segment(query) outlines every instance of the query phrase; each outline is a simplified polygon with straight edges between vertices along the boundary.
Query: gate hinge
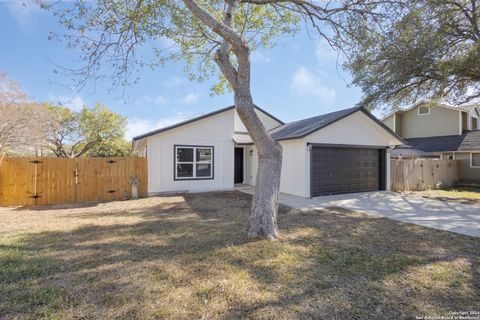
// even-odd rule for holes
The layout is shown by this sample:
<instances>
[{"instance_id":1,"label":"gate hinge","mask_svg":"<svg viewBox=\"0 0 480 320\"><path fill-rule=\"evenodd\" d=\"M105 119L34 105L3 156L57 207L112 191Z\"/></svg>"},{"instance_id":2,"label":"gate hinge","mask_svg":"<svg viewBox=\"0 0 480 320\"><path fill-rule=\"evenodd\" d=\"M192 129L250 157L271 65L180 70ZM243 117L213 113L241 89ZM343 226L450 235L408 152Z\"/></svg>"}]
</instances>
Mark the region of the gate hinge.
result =
<instances>
[{"instance_id":1,"label":"gate hinge","mask_svg":"<svg viewBox=\"0 0 480 320\"><path fill-rule=\"evenodd\" d=\"M116 161L112 160L107 160L109 161L105 161L110 164L116 163Z\"/></svg>"},{"instance_id":2,"label":"gate hinge","mask_svg":"<svg viewBox=\"0 0 480 320\"><path fill-rule=\"evenodd\" d=\"M108 190L107 193L114 193L118 191L115 190Z\"/></svg>"},{"instance_id":3,"label":"gate hinge","mask_svg":"<svg viewBox=\"0 0 480 320\"><path fill-rule=\"evenodd\" d=\"M33 160L29 162L32 162L30 163L37 164L42 163L42 161L38 160Z\"/></svg>"}]
</instances>

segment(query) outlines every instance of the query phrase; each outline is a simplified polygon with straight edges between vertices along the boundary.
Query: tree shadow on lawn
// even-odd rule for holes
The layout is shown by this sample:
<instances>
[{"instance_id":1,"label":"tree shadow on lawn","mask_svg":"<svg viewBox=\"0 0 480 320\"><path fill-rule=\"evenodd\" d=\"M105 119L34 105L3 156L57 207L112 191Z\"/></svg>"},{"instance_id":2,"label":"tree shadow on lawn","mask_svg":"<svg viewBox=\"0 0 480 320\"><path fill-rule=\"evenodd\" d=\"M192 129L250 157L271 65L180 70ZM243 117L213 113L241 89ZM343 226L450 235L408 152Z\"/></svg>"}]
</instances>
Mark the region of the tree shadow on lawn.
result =
<instances>
[{"instance_id":1,"label":"tree shadow on lawn","mask_svg":"<svg viewBox=\"0 0 480 320\"><path fill-rule=\"evenodd\" d=\"M339 208L330 208L325 210L291 211L286 215L281 216L279 221L287 242L309 248L308 254L302 256L303 265L297 265L289 271L297 278L289 283L289 294L283 295L273 301L269 301L237 306L231 317L241 316L246 309L254 317L277 312L279 308L286 317L309 318L370 319L374 318L395 319L429 315L448 315L449 311L479 310L480 306L480 259L480 239L381 218L374 218ZM259 279L266 279L265 274L271 274L271 284L282 280L279 265L263 273L257 266L258 258L251 261L237 259L233 262L257 275ZM304 232L306 226L313 228L312 232Z\"/></svg>"},{"instance_id":2,"label":"tree shadow on lawn","mask_svg":"<svg viewBox=\"0 0 480 320\"><path fill-rule=\"evenodd\" d=\"M63 210L74 209L85 208L96 207L100 205L108 203L107 201L91 201L93 202L73 203L58 204L40 205L23 205L14 207L12 210L21 212L26 211L42 211Z\"/></svg>"},{"instance_id":3,"label":"tree shadow on lawn","mask_svg":"<svg viewBox=\"0 0 480 320\"><path fill-rule=\"evenodd\" d=\"M100 213L73 213L68 218L89 219L88 223L71 231L34 233L26 235L17 243L0 246L0 300L0 318L4 317L174 318L399 318L446 313L450 311L478 310L480 293L479 260L480 239L369 216L336 208L302 211L281 207L279 216L280 240L273 242L265 241L249 242L243 237L251 196L235 192L182 195L186 201L172 201L146 208ZM113 219L110 225L91 224L96 219ZM133 223L121 220L125 215L141 219Z\"/></svg>"}]
</instances>

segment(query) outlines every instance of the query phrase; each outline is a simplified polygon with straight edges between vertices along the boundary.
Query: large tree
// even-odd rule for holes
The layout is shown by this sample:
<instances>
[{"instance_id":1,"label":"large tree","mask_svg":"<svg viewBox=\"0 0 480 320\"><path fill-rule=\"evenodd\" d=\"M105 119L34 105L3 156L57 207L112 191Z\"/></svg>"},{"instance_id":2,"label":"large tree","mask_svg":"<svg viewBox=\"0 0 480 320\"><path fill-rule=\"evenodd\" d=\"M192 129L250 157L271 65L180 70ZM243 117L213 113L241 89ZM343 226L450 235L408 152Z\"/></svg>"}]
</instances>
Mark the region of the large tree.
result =
<instances>
[{"instance_id":1,"label":"large tree","mask_svg":"<svg viewBox=\"0 0 480 320\"><path fill-rule=\"evenodd\" d=\"M91 157L127 157L135 155L132 151L132 144L126 140L122 136L117 138L109 139L95 146L89 151L87 152L86 156Z\"/></svg>"},{"instance_id":2,"label":"large tree","mask_svg":"<svg viewBox=\"0 0 480 320\"><path fill-rule=\"evenodd\" d=\"M48 142L48 146L53 153L58 157L66 157L75 158L85 156L123 156L129 154L126 148L123 138L127 122L126 118L110 110L105 106L97 103L94 108L90 109L86 107L80 112L75 112L63 106L49 106L51 116L50 123L51 130Z\"/></svg>"},{"instance_id":3,"label":"large tree","mask_svg":"<svg viewBox=\"0 0 480 320\"><path fill-rule=\"evenodd\" d=\"M366 31L361 37L346 37L345 47L348 58L346 66L354 75L353 83L361 87L364 93L363 104L373 108L380 106L389 109L412 103L421 99L444 100L456 105L473 101L480 97L480 0L414 0L392 17L392 23L381 25L368 29L360 28ZM367 23L358 20L359 24Z\"/></svg>"},{"instance_id":4,"label":"large tree","mask_svg":"<svg viewBox=\"0 0 480 320\"><path fill-rule=\"evenodd\" d=\"M333 45L337 43L335 36L344 31L353 36L346 27L353 21L362 20L375 24L381 19L392 0L350 0L328 1L283 0L101 0L94 2L77 0L65 10L54 10L62 22L70 31L66 36L71 46L81 49L84 66L75 72L85 78L96 76L104 70L104 63L111 63L115 82L123 85L127 83L132 70L139 66L158 67L169 61L181 59L186 62L186 71L194 79L202 80L212 75L219 74L219 83L214 88L218 94L226 86L233 90L235 107L243 123L247 129L258 151L258 167L256 179L256 191L253 197L247 232L250 239L262 238L277 239L277 215L282 155L282 146L271 137L254 111L254 105L251 90L251 76L250 53L258 48L271 46L279 36L298 31L304 22ZM153 49L154 58L150 60L150 54L141 55L137 49L142 46ZM172 43L170 48L163 47L159 44ZM51 8L47 2L43 7Z\"/></svg>"},{"instance_id":5,"label":"large tree","mask_svg":"<svg viewBox=\"0 0 480 320\"><path fill-rule=\"evenodd\" d=\"M8 78L5 73L0 72L0 154L8 151L20 153L28 152L30 153L34 152L45 143L48 128L46 124L48 119L48 112L45 105L29 101L26 94L22 91L18 83Z\"/></svg>"}]
</instances>

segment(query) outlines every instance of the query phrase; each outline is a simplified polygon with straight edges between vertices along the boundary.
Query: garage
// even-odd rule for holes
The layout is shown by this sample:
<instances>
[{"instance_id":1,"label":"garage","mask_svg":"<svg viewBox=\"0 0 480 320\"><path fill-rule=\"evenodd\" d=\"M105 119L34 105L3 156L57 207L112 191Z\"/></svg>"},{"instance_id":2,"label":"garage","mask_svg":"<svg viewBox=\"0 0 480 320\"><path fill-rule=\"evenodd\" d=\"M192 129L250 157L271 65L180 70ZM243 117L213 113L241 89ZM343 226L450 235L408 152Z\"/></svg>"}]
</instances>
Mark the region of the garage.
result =
<instances>
[{"instance_id":1,"label":"garage","mask_svg":"<svg viewBox=\"0 0 480 320\"><path fill-rule=\"evenodd\" d=\"M335 194L372 191L385 190L385 149L380 149L372 147L342 146L318 146L312 145L311 152L311 196L317 196Z\"/></svg>"}]
</instances>

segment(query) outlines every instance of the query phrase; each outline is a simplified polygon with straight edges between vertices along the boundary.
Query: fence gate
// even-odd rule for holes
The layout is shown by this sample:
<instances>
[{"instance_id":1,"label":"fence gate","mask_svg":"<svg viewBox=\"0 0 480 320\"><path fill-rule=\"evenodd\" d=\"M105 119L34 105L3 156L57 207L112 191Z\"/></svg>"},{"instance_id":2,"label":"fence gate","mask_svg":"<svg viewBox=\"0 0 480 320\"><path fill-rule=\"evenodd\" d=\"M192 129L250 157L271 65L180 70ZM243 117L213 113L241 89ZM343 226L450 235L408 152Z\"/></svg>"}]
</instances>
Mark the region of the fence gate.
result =
<instances>
[{"instance_id":1,"label":"fence gate","mask_svg":"<svg viewBox=\"0 0 480 320\"><path fill-rule=\"evenodd\" d=\"M397 160L392 158L391 163L391 191L411 191L435 188L439 183L444 186L452 186L458 182L458 164L457 160L412 159Z\"/></svg>"},{"instance_id":2,"label":"fence gate","mask_svg":"<svg viewBox=\"0 0 480 320\"><path fill-rule=\"evenodd\" d=\"M120 200L131 197L131 188L129 181L132 176L136 176L139 180L138 191L140 196L147 196L147 163L145 158L82 158L78 159L62 158L4 158L0 166L0 206L23 205L39 205L73 203Z\"/></svg>"}]
</instances>

